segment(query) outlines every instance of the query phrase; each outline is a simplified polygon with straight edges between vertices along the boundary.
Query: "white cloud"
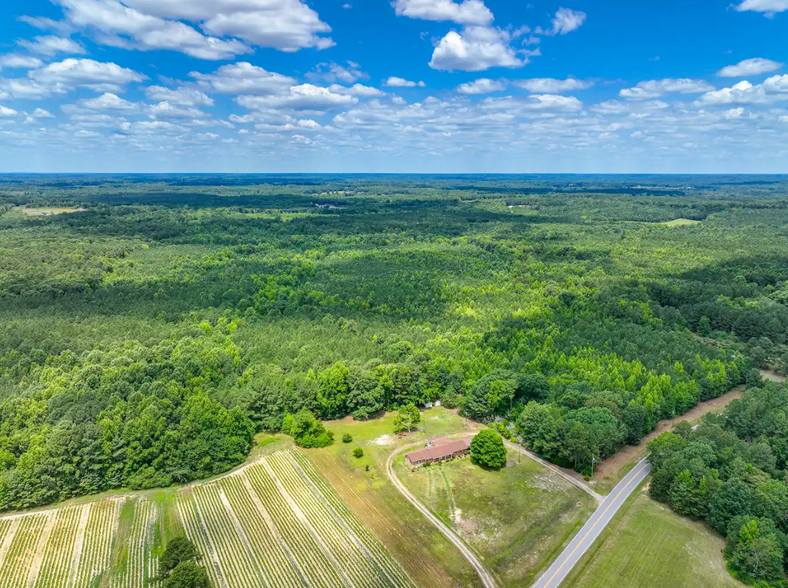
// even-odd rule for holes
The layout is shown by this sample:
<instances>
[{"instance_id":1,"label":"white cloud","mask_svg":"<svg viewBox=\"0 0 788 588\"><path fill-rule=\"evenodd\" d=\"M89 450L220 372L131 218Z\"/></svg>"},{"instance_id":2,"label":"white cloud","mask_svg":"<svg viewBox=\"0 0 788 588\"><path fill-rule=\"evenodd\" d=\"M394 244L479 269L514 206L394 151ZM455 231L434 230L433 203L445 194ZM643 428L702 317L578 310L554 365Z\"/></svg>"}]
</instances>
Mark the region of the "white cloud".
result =
<instances>
[{"instance_id":1,"label":"white cloud","mask_svg":"<svg viewBox=\"0 0 788 588\"><path fill-rule=\"evenodd\" d=\"M8 54L0 56L0 69L4 68L32 69L37 68L43 65L43 62L38 58L31 56L16 54Z\"/></svg>"},{"instance_id":2,"label":"white cloud","mask_svg":"<svg viewBox=\"0 0 788 588\"><path fill-rule=\"evenodd\" d=\"M742 61L735 65L728 66L720 70L717 75L721 77L743 77L757 75L774 71L782 67L782 63L776 62L771 60L760 58L755 58Z\"/></svg>"},{"instance_id":3,"label":"white cloud","mask_svg":"<svg viewBox=\"0 0 788 588\"><path fill-rule=\"evenodd\" d=\"M422 81L416 82L407 80L396 76L392 76L387 79L384 83L385 86L392 87L424 87L427 85Z\"/></svg>"},{"instance_id":4,"label":"white cloud","mask_svg":"<svg viewBox=\"0 0 788 588\"><path fill-rule=\"evenodd\" d=\"M146 108L147 114L152 118L200 118L208 116L205 112L193 107L176 105L166 101L161 102L150 106Z\"/></svg>"},{"instance_id":5,"label":"white cloud","mask_svg":"<svg viewBox=\"0 0 788 588\"><path fill-rule=\"evenodd\" d=\"M84 47L78 43L68 38L55 36L39 36L31 40L21 40L17 43L26 48L31 52L52 57L58 53L75 54L80 55L86 53Z\"/></svg>"},{"instance_id":6,"label":"white cloud","mask_svg":"<svg viewBox=\"0 0 788 588\"><path fill-rule=\"evenodd\" d=\"M476 95L485 94L502 91L506 89L506 83L503 81L498 81L485 78L481 78L458 86L457 91L463 94L470 95Z\"/></svg>"},{"instance_id":7,"label":"white cloud","mask_svg":"<svg viewBox=\"0 0 788 588\"><path fill-rule=\"evenodd\" d=\"M393 5L397 15L418 19L434 21L451 21L459 24L486 25L491 23L494 19L493 14L481 0L464 0L459 3L449 0L394 0Z\"/></svg>"},{"instance_id":8,"label":"white cloud","mask_svg":"<svg viewBox=\"0 0 788 588\"><path fill-rule=\"evenodd\" d=\"M697 80L685 78L679 79L674 79L668 78L661 80L653 80L638 83L635 87L623 89L619 92L619 96L632 100L644 100L657 98L669 93L692 94L712 91L715 88L703 80Z\"/></svg>"},{"instance_id":9,"label":"white cloud","mask_svg":"<svg viewBox=\"0 0 788 588\"><path fill-rule=\"evenodd\" d=\"M731 87L708 92L699 98L695 103L699 105L757 104L770 104L776 102L788 100L788 75L777 75L769 78L759 85L754 85L747 81L740 82Z\"/></svg>"},{"instance_id":10,"label":"white cloud","mask_svg":"<svg viewBox=\"0 0 788 588\"><path fill-rule=\"evenodd\" d=\"M231 94L270 94L279 93L293 86L297 81L293 78L272 72L245 62L241 62L233 64L225 65L216 70L213 74L204 74L195 72L188 74L205 87L220 93Z\"/></svg>"},{"instance_id":11,"label":"white cloud","mask_svg":"<svg viewBox=\"0 0 788 588\"><path fill-rule=\"evenodd\" d=\"M368 78L368 75L361 70L359 64L351 61L348 61L346 66L335 63L320 63L315 67L315 71L307 73L307 77L313 80L324 80L330 83L342 82L348 84L354 84L357 80Z\"/></svg>"},{"instance_id":12,"label":"white cloud","mask_svg":"<svg viewBox=\"0 0 788 588\"><path fill-rule=\"evenodd\" d=\"M762 12L770 15L788 10L788 0L745 0L735 8L739 11L749 11Z\"/></svg>"},{"instance_id":13,"label":"white cloud","mask_svg":"<svg viewBox=\"0 0 788 588\"><path fill-rule=\"evenodd\" d=\"M40 108L36 108L33 112L28 115L30 117L35 119L46 118L55 118L52 114L46 110Z\"/></svg>"},{"instance_id":14,"label":"white cloud","mask_svg":"<svg viewBox=\"0 0 788 588\"><path fill-rule=\"evenodd\" d=\"M512 83L516 86L522 88L532 93L561 94L561 93L587 89L593 86L593 82L579 80L572 78L562 80L550 78L532 78L534 79L517 80Z\"/></svg>"},{"instance_id":15,"label":"white cloud","mask_svg":"<svg viewBox=\"0 0 788 588\"><path fill-rule=\"evenodd\" d=\"M363 97L377 97L384 96L385 92L373 87L367 86L360 84L355 84L351 87L347 87L336 84L332 84L328 89L334 93Z\"/></svg>"},{"instance_id":16,"label":"white cloud","mask_svg":"<svg viewBox=\"0 0 788 588\"><path fill-rule=\"evenodd\" d=\"M182 106L213 106L213 100L201 91L195 88L180 87L176 89L172 89L160 86L153 86L146 88L145 93L150 99L161 102L165 102Z\"/></svg>"},{"instance_id":17,"label":"white cloud","mask_svg":"<svg viewBox=\"0 0 788 588\"><path fill-rule=\"evenodd\" d=\"M67 20L75 27L93 30L96 34L97 41L108 45L131 49L148 50L164 49L178 51L197 58L213 60L228 59L250 50L244 44L236 40L227 41L211 37L207 37L192 27L180 21L169 20L141 12L122 4L116 0L54 0L65 8ZM156 3L163 7L178 3L177 0L167 0Z\"/></svg>"},{"instance_id":18,"label":"white cloud","mask_svg":"<svg viewBox=\"0 0 788 588\"><path fill-rule=\"evenodd\" d=\"M145 76L134 71L109 62L99 62L89 59L78 59L70 58L62 61L49 64L44 67L29 72L28 76L32 79L43 84L56 87L61 86L65 88L86 87L101 91L115 90L131 82L140 82L144 80Z\"/></svg>"},{"instance_id":19,"label":"white cloud","mask_svg":"<svg viewBox=\"0 0 788 588\"><path fill-rule=\"evenodd\" d=\"M331 39L320 35L331 31L330 27L320 19L319 15L302 0L124 0L128 6L145 14L166 19L184 20L200 24L205 32L212 35L234 37L260 47L269 47L285 51L295 51L305 48L325 49L335 44Z\"/></svg>"},{"instance_id":20,"label":"white cloud","mask_svg":"<svg viewBox=\"0 0 788 588\"><path fill-rule=\"evenodd\" d=\"M482 108L500 110L505 110L513 114L519 111L578 111L582 109L582 102L574 97L547 94L545 95L534 95L523 98L503 97L505 98L487 98L482 101Z\"/></svg>"},{"instance_id":21,"label":"white cloud","mask_svg":"<svg viewBox=\"0 0 788 588\"><path fill-rule=\"evenodd\" d=\"M358 99L354 96L333 92L326 88L315 86L311 84L304 84L291 87L288 94L265 96L240 96L235 100L238 104L251 110L280 109L298 111L305 111L324 112L337 109L357 103Z\"/></svg>"},{"instance_id":22,"label":"white cloud","mask_svg":"<svg viewBox=\"0 0 788 588\"><path fill-rule=\"evenodd\" d=\"M581 27L588 15L584 12L561 7L557 12L552 22L553 26L552 35L563 35L573 31Z\"/></svg>"},{"instance_id":23,"label":"white cloud","mask_svg":"<svg viewBox=\"0 0 788 588\"><path fill-rule=\"evenodd\" d=\"M5 117L10 117L15 116L19 113L17 111L7 107L0 105L0 116Z\"/></svg>"},{"instance_id":24,"label":"white cloud","mask_svg":"<svg viewBox=\"0 0 788 588\"><path fill-rule=\"evenodd\" d=\"M590 110L604 114L629 114L646 112L663 110L668 108L670 104L657 100L653 100L634 103L623 102L615 100L610 100L594 105Z\"/></svg>"},{"instance_id":25,"label":"white cloud","mask_svg":"<svg viewBox=\"0 0 788 588\"><path fill-rule=\"evenodd\" d=\"M14 98L29 99L41 99L49 96L54 93L65 93L66 90L60 85L50 86L28 79L0 79L0 95L10 96Z\"/></svg>"},{"instance_id":26,"label":"white cloud","mask_svg":"<svg viewBox=\"0 0 788 588\"><path fill-rule=\"evenodd\" d=\"M91 110L102 111L110 111L128 113L133 113L139 111L139 105L126 100L112 93L105 93L100 96L95 98L82 100L78 103L83 107Z\"/></svg>"},{"instance_id":27,"label":"white cloud","mask_svg":"<svg viewBox=\"0 0 788 588\"><path fill-rule=\"evenodd\" d=\"M460 34L452 30L439 42L434 51L430 65L433 69L453 71L481 71L494 67L518 68L523 66L528 62L518 58L514 50L509 44L511 36L505 31L489 27L472 26L465 28Z\"/></svg>"},{"instance_id":28,"label":"white cloud","mask_svg":"<svg viewBox=\"0 0 788 588\"><path fill-rule=\"evenodd\" d=\"M21 16L18 20L36 28L42 30L51 30L56 31L62 34L67 35L73 32L73 27L64 21L56 21L50 18L42 17Z\"/></svg>"}]
</instances>

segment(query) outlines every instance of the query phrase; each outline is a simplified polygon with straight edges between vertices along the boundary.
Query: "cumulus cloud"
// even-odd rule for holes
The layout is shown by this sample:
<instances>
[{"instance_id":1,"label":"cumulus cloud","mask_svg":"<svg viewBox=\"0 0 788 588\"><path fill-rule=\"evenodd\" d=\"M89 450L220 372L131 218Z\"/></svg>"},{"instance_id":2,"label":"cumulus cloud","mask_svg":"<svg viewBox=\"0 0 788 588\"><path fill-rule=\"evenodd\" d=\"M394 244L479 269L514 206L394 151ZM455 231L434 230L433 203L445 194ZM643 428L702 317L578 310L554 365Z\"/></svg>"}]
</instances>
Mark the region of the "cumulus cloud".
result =
<instances>
[{"instance_id":1,"label":"cumulus cloud","mask_svg":"<svg viewBox=\"0 0 788 588\"><path fill-rule=\"evenodd\" d=\"M329 63L319 63L312 72L306 73L307 77L313 80L324 80L330 83L342 82L348 84L354 84L357 80L368 78L368 75L361 70L359 64L348 60L345 65L338 64L333 62Z\"/></svg>"},{"instance_id":2,"label":"cumulus cloud","mask_svg":"<svg viewBox=\"0 0 788 588\"><path fill-rule=\"evenodd\" d=\"M309 84L304 84L291 87L288 93L266 96L240 96L235 100L238 104L251 110L281 109L285 110L323 112L334 110L357 103L359 99L354 96L333 92L329 89Z\"/></svg>"},{"instance_id":3,"label":"cumulus cloud","mask_svg":"<svg viewBox=\"0 0 788 588\"><path fill-rule=\"evenodd\" d=\"M499 80L498 81L485 78L481 78L458 86L457 91L463 94L470 95L476 95L492 93L502 91L506 89L506 82Z\"/></svg>"},{"instance_id":4,"label":"cumulus cloud","mask_svg":"<svg viewBox=\"0 0 788 588\"><path fill-rule=\"evenodd\" d=\"M5 117L10 117L15 116L19 113L17 111L7 107L0 105L0 116Z\"/></svg>"},{"instance_id":5,"label":"cumulus cloud","mask_svg":"<svg viewBox=\"0 0 788 588\"><path fill-rule=\"evenodd\" d=\"M163 101L157 104L151 105L146 108L146 112L150 118L187 118L194 119L208 116L205 112L193 107L173 104L167 101Z\"/></svg>"},{"instance_id":6,"label":"cumulus cloud","mask_svg":"<svg viewBox=\"0 0 788 588\"><path fill-rule=\"evenodd\" d=\"M384 83L385 86L392 87L425 87L426 84L422 81L417 82L408 80L394 76L390 76Z\"/></svg>"},{"instance_id":7,"label":"cumulus cloud","mask_svg":"<svg viewBox=\"0 0 788 588\"><path fill-rule=\"evenodd\" d=\"M213 100L201 91L195 88L180 87L176 89L172 89L160 86L153 86L146 88L145 93L150 99L161 102L165 102L182 106L213 106Z\"/></svg>"},{"instance_id":8,"label":"cumulus cloud","mask_svg":"<svg viewBox=\"0 0 788 588\"><path fill-rule=\"evenodd\" d=\"M60 85L53 86L44 84L28 79L0 79L0 97L10 97L22 99L29 99L33 100L46 98L54 93L65 93L66 89Z\"/></svg>"},{"instance_id":9,"label":"cumulus cloud","mask_svg":"<svg viewBox=\"0 0 788 588\"><path fill-rule=\"evenodd\" d=\"M618 93L621 97L632 100L643 100L657 98L669 93L692 94L707 92L711 91L715 88L703 80L697 80L685 78L679 79L668 78L661 80L653 80L638 83L635 87L623 89Z\"/></svg>"},{"instance_id":10,"label":"cumulus cloud","mask_svg":"<svg viewBox=\"0 0 788 588\"><path fill-rule=\"evenodd\" d=\"M505 98L488 98L483 100L481 107L486 109L505 110L511 113L526 111L567 111L572 112L582 110L582 102L574 97L547 94L545 95L534 95L523 98L503 97Z\"/></svg>"},{"instance_id":11,"label":"cumulus cloud","mask_svg":"<svg viewBox=\"0 0 788 588\"><path fill-rule=\"evenodd\" d=\"M505 31L490 27L472 26L466 28L460 33L453 31L449 32L438 44L435 48L430 65L434 69L448 71L482 71L494 67L518 68L523 66L528 62L519 58L513 48L509 45L511 38L510 34Z\"/></svg>"},{"instance_id":12,"label":"cumulus cloud","mask_svg":"<svg viewBox=\"0 0 788 588\"><path fill-rule=\"evenodd\" d=\"M290 52L306 48L323 49L334 45L332 39L320 35L331 32L331 28L319 18L318 13L301 0L124 0L128 6L145 14L165 19L184 20L200 24L205 32L212 35L238 38L256 46L273 48Z\"/></svg>"},{"instance_id":13,"label":"cumulus cloud","mask_svg":"<svg viewBox=\"0 0 788 588\"><path fill-rule=\"evenodd\" d=\"M39 58L31 56L16 54L8 54L0 56L0 69L6 68L19 69L34 69L42 66L43 62Z\"/></svg>"},{"instance_id":14,"label":"cumulus cloud","mask_svg":"<svg viewBox=\"0 0 788 588\"><path fill-rule=\"evenodd\" d=\"M296 84L296 79L269 71L246 62L241 62L222 66L212 74L204 74L192 71L189 75L197 80L199 84L216 92L227 94L272 94L281 92Z\"/></svg>"},{"instance_id":15,"label":"cumulus cloud","mask_svg":"<svg viewBox=\"0 0 788 588\"><path fill-rule=\"evenodd\" d=\"M35 119L46 118L54 118L54 116L48 111L44 109L40 108L36 108L33 112L28 114L28 116Z\"/></svg>"},{"instance_id":16,"label":"cumulus cloud","mask_svg":"<svg viewBox=\"0 0 788 588\"><path fill-rule=\"evenodd\" d=\"M493 14L481 0L464 0L458 3L451 0L395 0L393 4L397 15L418 19L434 21L451 21L459 24L478 25L489 25L494 19Z\"/></svg>"},{"instance_id":17,"label":"cumulus cloud","mask_svg":"<svg viewBox=\"0 0 788 588\"><path fill-rule=\"evenodd\" d=\"M349 87L342 86L338 84L333 84L328 88L331 92L335 93L361 97L377 97L384 96L385 92L373 87L367 86L360 84L354 84L353 86Z\"/></svg>"},{"instance_id":18,"label":"cumulus cloud","mask_svg":"<svg viewBox=\"0 0 788 588\"><path fill-rule=\"evenodd\" d=\"M96 111L106 111L128 113L134 113L140 110L139 105L126 100L112 93L105 93L100 96L90 99L85 99L78 101L81 107ZM67 112L76 112L76 110L70 109L66 109Z\"/></svg>"},{"instance_id":19,"label":"cumulus cloud","mask_svg":"<svg viewBox=\"0 0 788 588\"><path fill-rule=\"evenodd\" d=\"M593 86L593 82L579 80L572 78L563 80L551 78L531 78L533 79L518 80L514 81L513 84L532 93L553 94L561 94L561 93L587 89Z\"/></svg>"},{"instance_id":20,"label":"cumulus cloud","mask_svg":"<svg viewBox=\"0 0 788 588\"><path fill-rule=\"evenodd\" d=\"M752 11L765 13L767 16L770 15L788 10L788 0L745 0L735 8L739 11Z\"/></svg>"},{"instance_id":21,"label":"cumulus cloud","mask_svg":"<svg viewBox=\"0 0 788 588\"><path fill-rule=\"evenodd\" d=\"M770 60L761 58L754 58L741 61L735 65L728 66L720 70L717 75L721 77L743 77L762 74L774 71L780 68L784 64Z\"/></svg>"},{"instance_id":22,"label":"cumulus cloud","mask_svg":"<svg viewBox=\"0 0 788 588\"><path fill-rule=\"evenodd\" d=\"M66 37L50 36L38 36L31 40L21 40L17 43L34 53L49 56L53 56L59 53L82 55L86 53L84 47L80 44Z\"/></svg>"},{"instance_id":23,"label":"cumulus cloud","mask_svg":"<svg viewBox=\"0 0 788 588\"><path fill-rule=\"evenodd\" d=\"M584 12L561 7L556 13L552 21L552 30L548 31L540 30L541 34L558 35L563 35L580 28L585 21L587 16Z\"/></svg>"},{"instance_id":24,"label":"cumulus cloud","mask_svg":"<svg viewBox=\"0 0 788 588\"><path fill-rule=\"evenodd\" d=\"M747 81L740 82L731 87L708 92L699 98L695 103L699 105L759 104L769 104L788 100L788 75L777 75L769 78L759 85L754 85Z\"/></svg>"},{"instance_id":25,"label":"cumulus cloud","mask_svg":"<svg viewBox=\"0 0 788 588\"><path fill-rule=\"evenodd\" d=\"M182 52L196 58L212 60L229 59L239 54L248 52L249 48L238 40L223 40L213 37L207 37L191 26L179 21L166 19L142 12L122 4L116 0L55 0L64 8L69 23L78 29L87 29L95 32L97 41L108 45L130 49L149 50L165 49ZM177 3L173 0L158 2L160 6L165 7Z\"/></svg>"},{"instance_id":26,"label":"cumulus cloud","mask_svg":"<svg viewBox=\"0 0 788 588\"><path fill-rule=\"evenodd\" d=\"M84 87L94 89L98 91L115 90L131 82L140 82L147 78L144 75L110 62L99 62L89 59L78 59L70 58L59 62L51 63L41 68L29 72L28 76L35 81L51 86L67 88Z\"/></svg>"}]
</instances>

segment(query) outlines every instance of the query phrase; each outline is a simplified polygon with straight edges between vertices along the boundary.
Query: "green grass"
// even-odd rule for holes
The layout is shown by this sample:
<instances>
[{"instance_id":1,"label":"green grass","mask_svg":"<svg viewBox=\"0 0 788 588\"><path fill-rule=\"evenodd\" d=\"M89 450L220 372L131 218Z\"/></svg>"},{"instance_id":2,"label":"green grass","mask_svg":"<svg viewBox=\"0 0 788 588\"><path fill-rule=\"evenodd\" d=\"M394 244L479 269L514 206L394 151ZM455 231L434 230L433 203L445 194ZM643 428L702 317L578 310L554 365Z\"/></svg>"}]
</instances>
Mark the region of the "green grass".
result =
<instances>
[{"instance_id":1,"label":"green grass","mask_svg":"<svg viewBox=\"0 0 788 588\"><path fill-rule=\"evenodd\" d=\"M386 461L391 453L413 443L424 444L428 438L474 430L477 425L459 417L452 411L441 408L435 408L422 413L422 423L426 429L399 439L393 432L393 414L369 421L361 422L348 419L326 423L334 433L336 441L332 447L304 451L345 501L371 529L406 570L415 583L422 588L480 588L481 584L473 569L454 546L422 515L404 498L390 482L386 473ZM353 442L346 444L341 442L341 436L349 432L353 437ZM352 453L357 446L364 450L363 458L353 458Z\"/></svg>"},{"instance_id":2,"label":"green grass","mask_svg":"<svg viewBox=\"0 0 788 588\"><path fill-rule=\"evenodd\" d=\"M743 584L732 578L727 571L722 553L725 545L723 538L714 533L707 525L684 518L672 512L669 508L650 499L642 490L636 497L628 502L588 553L581 560L562 586L566 588L695 588L699 587L720 588L744 588Z\"/></svg>"},{"instance_id":3,"label":"green grass","mask_svg":"<svg viewBox=\"0 0 788 588\"><path fill-rule=\"evenodd\" d=\"M415 495L463 538L483 559L486 565L496 576L501 587L518 587L528 585L542 569L546 568L568 538L574 535L591 514L595 506L593 499L537 463L525 457L519 463L510 451L508 466L500 471L483 470L468 459L458 460L439 466L433 466L411 470L404 465L398 466L398 475Z\"/></svg>"},{"instance_id":4,"label":"green grass","mask_svg":"<svg viewBox=\"0 0 788 588\"><path fill-rule=\"evenodd\" d=\"M665 226L673 227L688 226L692 226L697 225L701 223L701 221L681 218L675 220L659 223Z\"/></svg>"}]
</instances>

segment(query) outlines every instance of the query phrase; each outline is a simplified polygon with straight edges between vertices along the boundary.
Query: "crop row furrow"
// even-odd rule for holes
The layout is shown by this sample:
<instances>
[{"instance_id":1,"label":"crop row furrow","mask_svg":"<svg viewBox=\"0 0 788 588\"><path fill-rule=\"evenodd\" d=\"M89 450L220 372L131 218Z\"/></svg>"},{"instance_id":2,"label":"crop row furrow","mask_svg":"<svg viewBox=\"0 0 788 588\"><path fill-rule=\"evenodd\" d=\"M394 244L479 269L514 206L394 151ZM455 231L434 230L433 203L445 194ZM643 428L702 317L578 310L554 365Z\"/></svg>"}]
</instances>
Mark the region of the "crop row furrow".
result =
<instances>
[{"instance_id":1,"label":"crop row furrow","mask_svg":"<svg viewBox=\"0 0 788 588\"><path fill-rule=\"evenodd\" d=\"M19 521L16 531L8 546L0 572L0 585L4 588L25 588L28 582L30 570L34 563L41 537L49 520L49 514L36 514L22 517Z\"/></svg>"},{"instance_id":2,"label":"crop row furrow","mask_svg":"<svg viewBox=\"0 0 788 588\"><path fill-rule=\"evenodd\" d=\"M134 515L126 552L122 554L125 565L114 582L115 588L143 588L149 586L150 578L146 576L147 564L152 547L150 537L156 514L155 507L151 502L140 499L133 502Z\"/></svg>"},{"instance_id":3,"label":"crop row furrow","mask_svg":"<svg viewBox=\"0 0 788 588\"><path fill-rule=\"evenodd\" d=\"M282 452L266 458L269 464L282 485L309 522L312 527L332 552L345 573L358 588L375 588L379 586L390 586L387 577L370 561L366 558L366 554L341 525L294 469L291 463Z\"/></svg>"},{"instance_id":4,"label":"crop row furrow","mask_svg":"<svg viewBox=\"0 0 788 588\"><path fill-rule=\"evenodd\" d=\"M282 546L272 534L264 519L262 514L258 509L243 483L240 476L232 476L224 479L220 482L222 490L228 501L232 506L233 512L241 531L245 536L251 553L262 573L267 585L274 588L302 588L303 584Z\"/></svg>"},{"instance_id":5,"label":"crop row furrow","mask_svg":"<svg viewBox=\"0 0 788 588\"><path fill-rule=\"evenodd\" d=\"M383 545L349 508L345 502L340 498L326 480L314 467L307 457L295 450L287 453L302 476L310 481L318 495L322 497L353 532L358 539L385 569L390 577L396 579L395 585L401 588L413 588L415 585L400 565L393 558Z\"/></svg>"},{"instance_id":6,"label":"crop row furrow","mask_svg":"<svg viewBox=\"0 0 788 588\"><path fill-rule=\"evenodd\" d=\"M325 552L314 538L307 526L299 519L290 507L271 477L262 465L257 465L245 470L250 482L260 500L266 507L279 532L286 542L311 585L317 588L343 588L347 585Z\"/></svg>"},{"instance_id":7,"label":"crop row furrow","mask_svg":"<svg viewBox=\"0 0 788 588\"><path fill-rule=\"evenodd\" d=\"M37 588L62 588L68 586L73 550L76 539L82 507L68 507L60 509L54 513L55 518L54 525L48 540L45 544L41 567L33 586Z\"/></svg>"},{"instance_id":8,"label":"crop row furrow","mask_svg":"<svg viewBox=\"0 0 788 588\"><path fill-rule=\"evenodd\" d=\"M206 569L214 585L218 588L229 588L217 559L216 553L195 505L191 490L181 494L177 502L178 509L186 534L195 544L201 555L201 563Z\"/></svg>"},{"instance_id":9,"label":"crop row furrow","mask_svg":"<svg viewBox=\"0 0 788 588\"><path fill-rule=\"evenodd\" d=\"M91 504L85 531L74 588L90 588L97 577L108 569L110 560L113 540L117 528L122 500L107 500Z\"/></svg>"},{"instance_id":10,"label":"crop row furrow","mask_svg":"<svg viewBox=\"0 0 788 588\"><path fill-rule=\"evenodd\" d=\"M232 588L267 588L261 583L256 567L237 532L230 514L225 507L217 483L194 488L194 497L209 533L215 546L219 562Z\"/></svg>"}]
</instances>

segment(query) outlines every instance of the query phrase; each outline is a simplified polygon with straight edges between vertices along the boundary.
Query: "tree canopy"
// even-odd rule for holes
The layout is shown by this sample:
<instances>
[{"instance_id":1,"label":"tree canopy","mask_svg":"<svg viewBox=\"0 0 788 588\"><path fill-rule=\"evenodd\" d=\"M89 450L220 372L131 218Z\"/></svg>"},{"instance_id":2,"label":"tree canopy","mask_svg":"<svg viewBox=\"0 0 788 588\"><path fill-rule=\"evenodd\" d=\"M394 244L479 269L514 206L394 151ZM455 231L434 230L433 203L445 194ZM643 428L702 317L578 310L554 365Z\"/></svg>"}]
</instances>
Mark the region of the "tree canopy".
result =
<instances>
[{"instance_id":1,"label":"tree canopy","mask_svg":"<svg viewBox=\"0 0 788 588\"><path fill-rule=\"evenodd\" d=\"M471 457L472 462L483 467L491 469L500 469L506 465L506 456L507 454L503 439L500 434L490 429L484 429L475 435L472 440L470 445Z\"/></svg>"}]
</instances>

